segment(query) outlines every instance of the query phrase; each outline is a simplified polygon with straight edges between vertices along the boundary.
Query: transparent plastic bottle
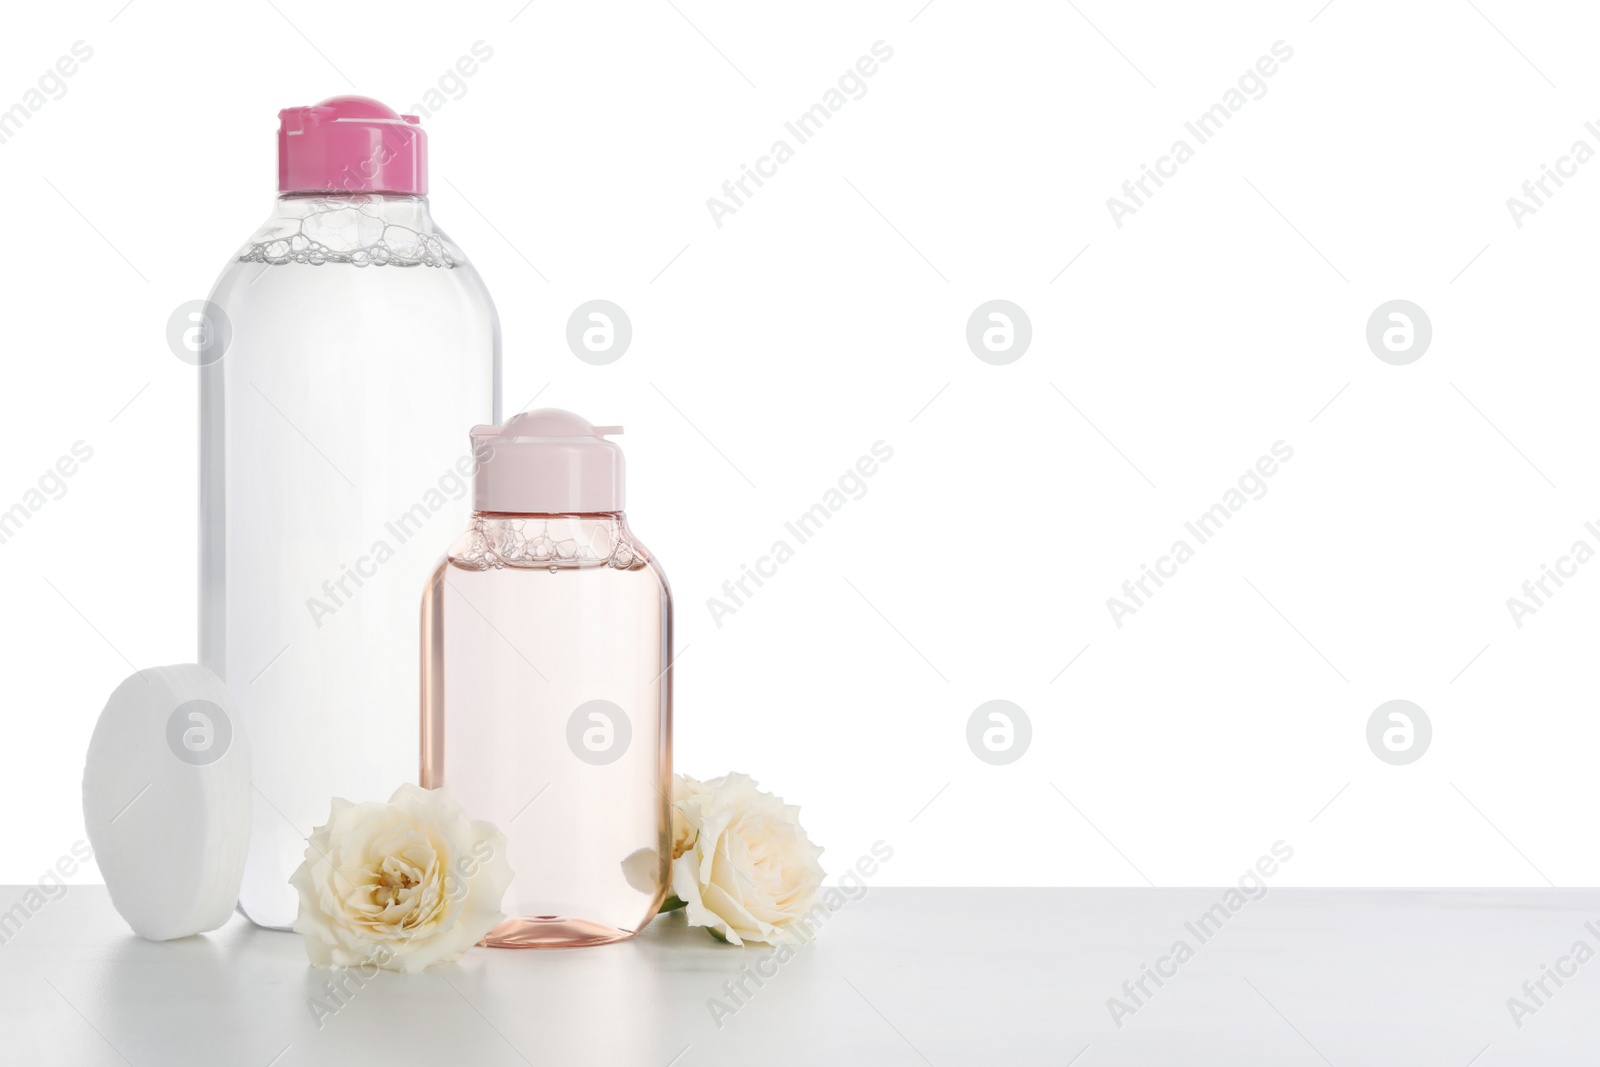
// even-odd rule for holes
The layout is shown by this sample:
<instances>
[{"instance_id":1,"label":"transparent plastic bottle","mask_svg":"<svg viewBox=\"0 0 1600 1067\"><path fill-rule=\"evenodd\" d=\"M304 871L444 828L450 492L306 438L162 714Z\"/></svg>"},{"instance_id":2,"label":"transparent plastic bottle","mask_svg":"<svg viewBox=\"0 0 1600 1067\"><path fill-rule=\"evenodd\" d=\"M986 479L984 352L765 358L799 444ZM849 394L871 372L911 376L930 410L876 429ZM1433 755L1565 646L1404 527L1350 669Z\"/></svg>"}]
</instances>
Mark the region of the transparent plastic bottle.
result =
<instances>
[{"instance_id":1,"label":"transparent plastic bottle","mask_svg":"<svg viewBox=\"0 0 1600 1067\"><path fill-rule=\"evenodd\" d=\"M306 835L327 817L331 799L384 800L417 769L415 591L432 569L439 539L465 520L472 459L460 440L462 428L499 417L499 330L495 309L479 277L428 213L426 139L416 120L359 96L280 112L278 198L270 218L221 274L205 314L230 337L219 358L201 370L201 659L224 680L253 740L254 816L240 909L257 924L284 929L294 922L298 899L286 880L301 861Z\"/></svg>"},{"instance_id":2,"label":"transparent plastic bottle","mask_svg":"<svg viewBox=\"0 0 1600 1067\"><path fill-rule=\"evenodd\" d=\"M426 586L422 610L423 749L419 782L429 789L447 785L474 817L493 821L506 835L514 879L502 905L509 917L485 939L495 947L559 947L599 944L630 937L654 916L667 894L670 853L672 604L665 574L624 521L622 452L603 436L622 432L552 408L516 415L502 427L479 427L473 435L478 467L471 527L450 549Z\"/></svg>"}]
</instances>

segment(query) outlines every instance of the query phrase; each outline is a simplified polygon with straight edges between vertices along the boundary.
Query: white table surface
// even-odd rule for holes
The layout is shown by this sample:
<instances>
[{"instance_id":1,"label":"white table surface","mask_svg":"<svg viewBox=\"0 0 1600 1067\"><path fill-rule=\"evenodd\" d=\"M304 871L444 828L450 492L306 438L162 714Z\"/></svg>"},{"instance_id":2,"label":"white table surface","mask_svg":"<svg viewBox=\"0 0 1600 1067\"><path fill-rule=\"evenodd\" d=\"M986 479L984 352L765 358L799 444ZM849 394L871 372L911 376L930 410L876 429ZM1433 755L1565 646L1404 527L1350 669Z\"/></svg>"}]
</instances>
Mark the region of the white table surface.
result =
<instances>
[{"instance_id":1,"label":"white table surface","mask_svg":"<svg viewBox=\"0 0 1600 1067\"><path fill-rule=\"evenodd\" d=\"M461 961L415 976L379 975L319 1027L307 1005L333 973L308 968L298 936L255 929L240 917L213 934L164 944L141 941L122 924L101 887L82 886L43 906L0 950L0 1064L266 1066L387 1064L690 1067L697 1065L1138 1065L1495 1067L1600 1064L1600 959L1590 960L1518 1028L1506 1003L1581 940L1600 951L1600 890L1389 891L1272 889L1203 943L1184 927L1222 897L1216 889L872 889L831 918L815 942L799 951L718 1027L707 1004L769 949L727 947L667 916L629 943L551 952L473 949ZM1106 1001L1183 938L1195 952L1119 1029ZM23 895L0 887L0 912Z\"/></svg>"}]
</instances>

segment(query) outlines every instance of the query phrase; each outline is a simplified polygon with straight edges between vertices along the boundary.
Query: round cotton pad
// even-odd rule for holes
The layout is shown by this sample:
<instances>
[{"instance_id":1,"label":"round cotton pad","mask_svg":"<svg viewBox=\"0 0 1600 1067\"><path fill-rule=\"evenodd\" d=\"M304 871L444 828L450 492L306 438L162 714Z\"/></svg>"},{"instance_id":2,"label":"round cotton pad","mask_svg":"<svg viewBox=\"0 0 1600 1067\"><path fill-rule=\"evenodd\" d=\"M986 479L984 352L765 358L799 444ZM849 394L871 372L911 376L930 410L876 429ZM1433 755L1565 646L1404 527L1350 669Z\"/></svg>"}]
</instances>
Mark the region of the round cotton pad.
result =
<instances>
[{"instance_id":1,"label":"round cotton pad","mask_svg":"<svg viewBox=\"0 0 1600 1067\"><path fill-rule=\"evenodd\" d=\"M226 688L212 672L193 664L147 669L128 678L113 692L94 729L86 760L82 799L88 836L114 905L136 934L151 940L166 940L211 930L225 924L235 907L243 875L251 822L250 750L239 718L229 715Z\"/></svg>"}]
</instances>

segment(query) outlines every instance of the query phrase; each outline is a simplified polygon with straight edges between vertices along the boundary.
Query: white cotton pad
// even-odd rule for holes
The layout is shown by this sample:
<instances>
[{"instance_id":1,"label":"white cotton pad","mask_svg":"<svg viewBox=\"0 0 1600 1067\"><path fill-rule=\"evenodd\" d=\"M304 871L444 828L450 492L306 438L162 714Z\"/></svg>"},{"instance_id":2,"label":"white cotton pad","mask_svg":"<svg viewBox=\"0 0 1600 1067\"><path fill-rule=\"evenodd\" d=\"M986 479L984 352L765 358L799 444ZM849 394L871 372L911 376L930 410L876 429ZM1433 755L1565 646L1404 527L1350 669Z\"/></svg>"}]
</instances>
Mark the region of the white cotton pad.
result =
<instances>
[{"instance_id":1,"label":"white cotton pad","mask_svg":"<svg viewBox=\"0 0 1600 1067\"><path fill-rule=\"evenodd\" d=\"M86 760L82 799L88 836L114 905L136 934L151 940L168 940L215 929L229 920L239 896L251 825L250 749L239 718L229 714L226 687L213 673L194 664L147 669L128 678L113 692L94 729Z\"/></svg>"}]
</instances>

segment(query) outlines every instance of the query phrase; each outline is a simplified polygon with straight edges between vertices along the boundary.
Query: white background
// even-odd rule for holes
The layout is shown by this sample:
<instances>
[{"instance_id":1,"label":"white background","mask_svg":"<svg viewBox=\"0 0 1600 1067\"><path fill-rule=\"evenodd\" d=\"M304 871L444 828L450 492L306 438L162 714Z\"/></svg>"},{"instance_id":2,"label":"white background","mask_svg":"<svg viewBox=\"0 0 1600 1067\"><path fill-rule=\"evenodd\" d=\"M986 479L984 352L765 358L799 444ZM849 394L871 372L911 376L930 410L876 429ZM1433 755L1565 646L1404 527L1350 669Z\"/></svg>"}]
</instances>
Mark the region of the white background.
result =
<instances>
[{"instance_id":1,"label":"white background","mask_svg":"<svg viewBox=\"0 0 1600 1067\"><path fill-rule=\"evenodd\" d=\"M1296 849L1275 885L1593 885L1597 563L1516 628L1505 601L1600 519L1592 314L1600 161L1584 168L1519 229L1505 202L1600 119L1595 13L1578 4L1348 0L1190 5L899 3L363 4L106 2L11 5L0 41L0 109L14 104L80 39L94 55L0 151L6 351L0 511L81 439L95 455L1 552L6 699L0 882L31 882L79 837L82 754L105 696L133 668L195 658L196 380L163 336L172 309L206 294L220 267L267 214L274 187L276 111L357 90L409 111L481 39L494 55L429 117L435 216L477 263L501 310L508 411L532 398L626 427L631 522L666 565L678 602L677 767L701 776L742 769L796 803L835 873L881 838L897 849L879 884L1164 885L1228 883L1280 838ZM715 626L705 604L880 439L895 458L739 612ZM1115 627L1105 603L1281 439L1295 456L1142 610ZM1294 57L1121 229L1105 201L1158 157L1280 39ZM744 207L715 226L706 204L881 39L894 56ZM564 345L566 317L597 296L628 310L634 345L610 367L584 365ZM968 315L994 297L1017 302L1032 318L1032 347L1007 367L981 363L964 342ZM1395 768L1367 749L1367 717L1395 697L1424 707L1435 734L1421 761ZM1391 367L1366 347L1368 315L1397 297L1426 309L1435 338L1417 363ZM978 761L964 739L976 705L1013 700L1032 718L1032 747L1008 767Z\"/></svg>"}]
</instances>

